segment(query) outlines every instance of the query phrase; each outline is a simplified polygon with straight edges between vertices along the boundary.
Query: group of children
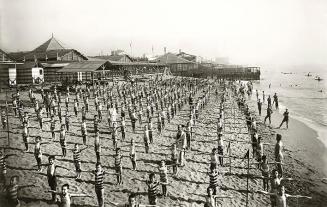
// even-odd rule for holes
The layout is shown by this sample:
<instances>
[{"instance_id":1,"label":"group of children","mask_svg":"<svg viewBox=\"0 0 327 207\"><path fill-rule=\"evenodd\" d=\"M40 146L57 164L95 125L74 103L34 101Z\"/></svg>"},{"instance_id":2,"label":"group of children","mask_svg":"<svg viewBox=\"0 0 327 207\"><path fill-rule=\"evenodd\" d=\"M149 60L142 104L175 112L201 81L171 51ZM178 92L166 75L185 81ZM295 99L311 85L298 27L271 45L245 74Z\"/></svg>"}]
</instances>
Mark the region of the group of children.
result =
<instances>
[{"instance_id":1,"label":"group of children","mask_svg":"<svg viewBox=\"0 0 327 207\"><path fill-rule=\"evenodd\" d=\"M19 116L22 126L22 139L27 153L30 149L28 145L33 144L37 170L41 171L45 166L49 188L48 192L52 194L52 202L56 201L59 194L61 205L70 207L72 197L90 197L90 195L69 193L69 184L62 185L60 193L57 189L57 173L56 169L61 168L71 172L70 168L56 163L56 156L51 152L47 152L48 162L43 164L43 145L56 144L58 133L62 157L66 157L70 149L73 155L72 160L75 166L76 182L82 182L82 173L91 172L94 176L94 183L98 206L102 207L107 203L116 206L143 206L136 201L136 196L133 192L129 197L128 204L120 204L105 200L104 181L106 175L116 175L118 186L124 182L123 169L124 148L129 148L128 156L131 162L131 170L137 170L138 148L144 148L144 154L151 153L152 146L156 144L166 126L182 111L185 105L189 105L186 123L177 125L177 134L171 148L171 160L162 160L159 164L154 166L160 176L159 181L156 180L155 170L149 174L149 179L144 181L148 188L148 199L150 206L157 206L157 199L159 195L164 197L168 196L169 176L168 170L171 166L173 176L178 175L178 169L186 165L186 153L194 148L193 139L201 111L207 104L210 99L210 94L215 91L219 106L219 112L217 116L217 148L212 149L208 185L205 206L216 207L216 198L233 198L227 195L217 195L219 166L224 166L224 146L223 133L226 101L229 93L233 93L238 99L236 100L240 108L245 114L253 148L253 156L257 159L259 168L262 172L264 190L268 190L268 180L271 180L271 193L276 193L280 186L276 184L282 179L283 171L283 160L281 136L277 134L277 142L275 148L275 164L277 169L273 171L275 176L270 176L269 163L263 151L263 141L259 135L254 117L250 112L245 100L245 86L240 83L223 81L217 84L205 79L181 78L172 78L164 80L150 81L146 84L120 84L115 81L113 85L96 83L92 85L85 85L75 88L74 94L68 86L64 93L55 87L50 91L41 88L40 92L41 98L35 95L32 87L29 91L29 97L35 112L39 132L49 133L48 137L35 136L35 142L31 142L30 127L33 120L24 108L19 92L13 95L12 106L15 116ZM103 143L107 143L112 140L111 150L115 151L114 158L114 172L108 172L103 169L103 153L109 149L102 150ZM94 171L83 169L81 155L83 151L89 149L90 145L94 147L95 167ZM17 195L18 177L12 177L7 192L16 191L16 196L10 196L9 202L18 203ZM67 139L67 133L81 138L80 142L73 143L74 147L70 148ZM79 122L80 130L72 131L71 117ZM1 119L4 130L7 126L6 113L1 112ZM6 158L14 155L2 153L1 162L4 170ZM137 135L135 139L128 136L129 132ZM110 137L102 137L101 134L110 134ZM248 85L248 91L252 91L252 85ZM159 194L159 184L163 190ZM92 98L94 103L90 104ZM130 128L127 122L131 123ZM142 138L137 134L142 134ZM144 144L139 144L141 140ZM2 173L4 178L6 173Z\"/></svg>"}]
</instances>

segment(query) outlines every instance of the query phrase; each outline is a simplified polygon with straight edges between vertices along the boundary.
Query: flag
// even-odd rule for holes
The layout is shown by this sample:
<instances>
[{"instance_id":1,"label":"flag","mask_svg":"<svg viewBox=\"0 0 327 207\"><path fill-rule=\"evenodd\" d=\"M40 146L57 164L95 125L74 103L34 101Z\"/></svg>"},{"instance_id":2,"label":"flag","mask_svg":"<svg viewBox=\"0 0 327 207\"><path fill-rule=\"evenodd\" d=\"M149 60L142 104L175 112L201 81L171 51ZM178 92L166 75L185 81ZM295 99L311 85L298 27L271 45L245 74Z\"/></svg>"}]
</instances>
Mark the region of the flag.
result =
<instances>
[{"instance_id":1,"label":"flag","mask_svg":"<svg viewBox=\"0 0 327 207\"><path fill-rule=\"evenodd\" d=\"M247 158L248 160L249 156L249 151L248 149L244 157L243 158L243 159Z\"/></svg>"}]
</instances>

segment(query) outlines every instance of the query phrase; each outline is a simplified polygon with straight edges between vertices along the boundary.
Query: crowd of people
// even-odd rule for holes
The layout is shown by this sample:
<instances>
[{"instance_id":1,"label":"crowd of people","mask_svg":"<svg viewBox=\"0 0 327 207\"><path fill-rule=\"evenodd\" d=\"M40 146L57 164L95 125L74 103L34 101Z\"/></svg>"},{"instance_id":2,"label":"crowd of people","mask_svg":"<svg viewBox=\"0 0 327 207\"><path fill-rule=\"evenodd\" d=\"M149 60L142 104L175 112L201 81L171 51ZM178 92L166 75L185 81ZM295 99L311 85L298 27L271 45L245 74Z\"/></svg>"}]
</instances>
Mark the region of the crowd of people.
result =
<instances>
[{"instance_id":1,"label":"crowd of people","mask_svg":"<svg viewBox=\"0 0 327 207\"><path fill-rule=\"evenodd\" d=\"M50 151L45 152L43 145L57 144L59 139L62 157L66 157L68 151L72 151L76 182L81 182L84 173L91 173L94 177L94 187L98 206L102 207L108 204L115 206L159 206L157 201L159 197L163 199L169 195L169 169L172 168L172 176L177 175L187 163L185 157L187 153L191 153L196 142L192 139L199 122L201 112L207 105L210 99L214 97L219 107L219 112L213 115L217 121L215 130L217 145L210 154L209 181L204 206L211 207L216 207L218 198L233 198L229 195L222 195L218 193L218 175L221 174L219 166L224 166L224 153L226 149L224 145L224 124L227 102L237 102L239 109L244 115L248 129L249 137L248 141L252 146L252 157L256 159L258 168L262 173L263 191L258 190L257 193L270 194L272 206L286 206L286 197L292 196L285 193L282 180L293 180L283 177L283 150L282 135L276 134L274 161L270 163L264 150L265 143L257 129L256 115L251 112L247 103L247 95L251 96L253 90L251 82L245 83L233 81L216 81L205 79L171 77L173 78L150 80L144 83L112 82L80 85L72 89L68 87L64 90L59 90L56 86L51 90L30 88L28 93L29 103L23 102L19 91L13 94L11 107L1 111L1 120L4 130L9 130L6 110L11 112L21 123L21 133L26 152L30 151L30 145L34 145L33 149L36 170L40 172L46 169L48 189L45 193L51 193L53 203L59 202L61 206L70 207L74 197L89 197L93 195L70 192L70 185L66 183L61 186L61 192L57 189L58 178L57 168L74 170L61 165L54 154ZM138 148L144 149L144 153L149 154L156 143L162 133L170 122L187 108L187 122L176 125L176 135L172 138L175 140L170 149L171 156L169 160L162 160L156 164L148 164L153 166L153 172L148 174L148 179L144 180L147 186L148 205L137 202L137 193L130 193L127 204L121 204L106 200L106 195L104 191L104 180L107 175L116 175L117 185L122 185L125 179L131 179L124 176L123 169L128 168L122 163L124 148L129 149L129 156L132 171L138 170ZM19 201L17 193L21 188L36 186L34 185L20 186L18 176L12 176L7 186L6 159L11 156L19 156L15 154L6 154L3 149L0 157L1 175L7 196L8 206L19 206ZM83 168L81 154L91 146L94 148L94 170ZM109 150L114 151L114 171L110 172L103 169L104 156ZM40 133L49 131L49 137L34 136L34 143L30 134L31 122L39 124L37 129ZM67 142L67 133L71 133L81 138L81 141L72 144ZM268 118L270 123L272 110L270 95L268 100L267 115L264 120ZM76 132L71 130L72 118L80 124L80 130ZM142 130L142 136L137 136L137 140L127 136L127 129L136 134ZM261 115L262 103L257 93L259 115ZM103 149L103 143L112 142L110 149ZM288 111L286 111L281 126L285 121L288 126ZM278 109L278 98L275 93L273 103ZM27 112L26 108L33 108L34 112ZM263 92L263 103L266 97ZM47 163L43 160L47 155ZM99 136L106 133L106 137ZM155 174L159 174L158 181Z\"/></svg>"}]
</instances>

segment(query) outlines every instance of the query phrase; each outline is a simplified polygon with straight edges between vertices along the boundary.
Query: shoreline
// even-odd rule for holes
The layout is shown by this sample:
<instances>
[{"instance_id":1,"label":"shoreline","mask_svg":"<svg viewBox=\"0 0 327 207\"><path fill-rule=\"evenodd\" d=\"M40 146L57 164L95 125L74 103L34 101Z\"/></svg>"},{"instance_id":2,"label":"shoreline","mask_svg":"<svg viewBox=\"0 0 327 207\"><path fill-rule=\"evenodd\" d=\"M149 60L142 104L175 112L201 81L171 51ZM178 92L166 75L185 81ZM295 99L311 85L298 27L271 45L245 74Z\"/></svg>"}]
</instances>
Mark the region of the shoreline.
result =
<instances>
[{"instance_id":1,"label":"shoreline","mask_svg":"<svg viewBox=\"0 0 327 207\"><path fill-rule=\"evenodd\" d=\"M262 115L259 116L256 102L257 101L250 97L249 103L250 109L255 110L255 115L260 121L259 125L268 128L274 135L278 133L282 135L282 140L284 144L285 163L292 165L292 168L286 167L285 169L287 174L298 178L301 180L301 184L296 188L301 188L305 186L309 189L308 193L312 196L316 196L320 194L326 200L327 190L327 182L322 180L327 174L327 149L322 141L318 138L319 132L298 117L290 115L289 124L289 129L286 129L285 122L281 129L277 129L283 118L281 108L277 109L273 108L272 120L270 128L267 121L265 126L263 123L266 112L266 103L262 108ZM307 206L319 206L323 204L314 204L310 202L305 202ZM275 135L271 136L274 140ZM274 144L275 140L272 141Z\"/></svg>"}]
</instances>

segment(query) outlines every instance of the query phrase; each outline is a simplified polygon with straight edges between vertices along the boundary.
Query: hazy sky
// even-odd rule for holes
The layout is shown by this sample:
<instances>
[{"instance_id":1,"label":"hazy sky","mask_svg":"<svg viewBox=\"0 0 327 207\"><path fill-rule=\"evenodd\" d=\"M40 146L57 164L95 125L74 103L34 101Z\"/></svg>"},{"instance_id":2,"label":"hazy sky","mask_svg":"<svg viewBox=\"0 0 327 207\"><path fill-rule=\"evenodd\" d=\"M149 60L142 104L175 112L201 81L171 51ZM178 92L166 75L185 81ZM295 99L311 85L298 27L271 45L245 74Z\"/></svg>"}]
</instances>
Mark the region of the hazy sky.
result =
<instances>
[{"instance_id":1,"label":"hazy sky","mask_svg":"<svg viewBox=\"0 0 327 207\"><path fill-rule=\"evenodd\" d=\"M31 50L51 37L51 33L68 47L77 49L87 55L95 55L101 52L108 53L113 49L121 48L130 54L130 42L132 42L132 51L133 55L151 54L152 45L156 54L162 54L166 45L168 51L177 52L179 48L187 52L210 58L218 56L229 56L232 63L243 64L267 64L272 63L295 64L327 64L327 0L228 0L224 1L216 0L203 0L199 1L185 0L46 0L0 0L0 47L6 51Z\"/></svg>"}]
</instances>

